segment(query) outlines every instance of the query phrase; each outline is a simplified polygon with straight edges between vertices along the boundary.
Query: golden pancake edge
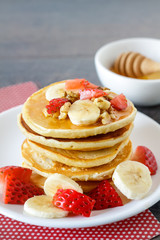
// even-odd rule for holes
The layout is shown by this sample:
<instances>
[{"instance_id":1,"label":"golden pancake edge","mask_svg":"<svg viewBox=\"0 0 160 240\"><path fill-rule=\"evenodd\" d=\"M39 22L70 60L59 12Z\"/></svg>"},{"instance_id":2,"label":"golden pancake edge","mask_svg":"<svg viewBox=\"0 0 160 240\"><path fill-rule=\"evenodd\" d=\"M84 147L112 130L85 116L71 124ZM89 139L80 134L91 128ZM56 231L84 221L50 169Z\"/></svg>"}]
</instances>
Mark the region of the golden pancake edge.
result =
<instances>
[{"instance_id":1,"label":"golden pancake edge","mask_svg":"<svg viewBox=\"0 0 160 240\"><path fill-rule=\"evenodd\" d=\"M35 132L43 136L57 138L65 138L70 139L79 138L83 138L100 134L104 134L110 132L112 132L129 124L133 121L136 115L136 109L132 103L128 99L128 106L126 111L117 111L117 117L118 119L109 121L111 122L104 125L100 123L93 124L88 126L77 126L72 123L69 118L61 120L53 118L46 118L43 113L43 109L47 106L48 102L45 96L46 92L48 88L57 84L64 82L63 80L62 82L54 83L38 91L30 96L24 104L22 111L22 116L26 124Z\"/></svg>"},{"instance_id":2,"label":"golden pancake edge","mask_svg":"<svg viewBox=\"0 0 160 240\"><path fill-rule=\"evenodd\" d=\"M99 181L105 179L111 178L113 172L116 166L120 163L126 160L130 157L132 150L132 144L130 140L121 150L113 160L107 164L105 164L98 166L90 168L81 168L69 166L52 160L47 158L43 155L34 151L34 150L27 146L23 147L22 148L22 155L24 159L25 163L29 168L33 170L37 173L45 177L47 177L54 173L58 173L63 174L75 180L76 181Z\"/></svg>"},{"instance_id":3,"label":"golden pancake edge","mask_svg":"<svg viewBox=\"0 0 160 240\"><path fill-rule=\"evenodd\" d=\"M39 159L44 157L49 160L52 161L52 160L72 167L89 168L102 165L111 162L125 145L128 143L128 139L125 140L120 143L117 144L112 147L98 150L90 151L89 151L67 150L55 148L48 147L34 142L26 139L23 143L22 146L22 154L25 150L25 148L28 148L33 152L34 156L35 154L39 155Z\"/></svg>"},{"instance_id":4,"label":"golden pancake edge","mask_svg":"<svg viewBox=\"0 0 160 240\"><path fill-rule=\"evenodd\" d=\"M115 131L104 134L100 134L98 135L85 138L71 139L54 138L50 137L46 137L38 134L28 127L22 118L22 114L18 114L18 125L21 131L26 137L26 138L31 140L32 141L49 147L53 147L63 149L72 150L91 151L104 148L111 147L123 141L129 137L133 128L133 123L131 123L127 125L122 128L115 130Z\"/></svg>"}]
</instances>

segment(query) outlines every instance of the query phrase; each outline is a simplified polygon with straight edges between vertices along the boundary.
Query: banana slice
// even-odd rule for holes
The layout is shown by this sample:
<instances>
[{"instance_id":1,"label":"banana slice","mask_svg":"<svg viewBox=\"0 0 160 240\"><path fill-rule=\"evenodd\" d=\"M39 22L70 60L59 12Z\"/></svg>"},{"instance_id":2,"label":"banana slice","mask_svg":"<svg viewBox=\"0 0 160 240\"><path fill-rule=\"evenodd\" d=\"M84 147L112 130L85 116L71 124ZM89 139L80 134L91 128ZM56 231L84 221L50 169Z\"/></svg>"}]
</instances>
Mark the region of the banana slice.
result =
<instances>
[{"instance_id":1,"label":"banana slice","mask_svg":"<svg viewBox=\"0 0 160 240\"><path fill-rule=\"evenodd\" d=\"M143 164L139 162L127 160L127 161L120 163L116 168L113 174L112 179L116 187L129 199L135 199L137 200L142 198L148 193L150 189L152 184L152 180L151 178L149 169Z\"/></svg>"},{"instance_id":2,"label":"banana slice","mask_svg":"<svg viewBox=\"0 0 160 240\"><path fill-rule=\"evenodd\" d=\"M71 106L68 112L68 117L69 115L70 120L74 125L83 126L93 124L97 121L100 115L100 110L92 101L88 100L76 100Z\"/></svg>"},{"instance_id":3,"label":"banana slice","mask_svg":"<svg viewBox=\"0 0 160 240\"><path fill-rule=\"evenodd\" d=\"M48 90L46 92L46 99L49 101L53 99L54 98L61 98L65 97L65 84L64 82L62 83L56 84L48 88Z\"/></svg>"},{"instance_id":4,"label":"banana slice","mask_svg":"<svg viewBox=\"0 0 160 240\"><path fill-rule=\"evenodd\" d=\"M73 189L77 191L78 192L83 193L83 191L81 187L73 180L66 176L61 174L56 173L51 175L46 179L46 180L44 184L44 190L45 194L52 197L54 196L58 189L62 188L63 189Z\"/></svg>"},{"instance_id":5,"label":"banana slice","mask_svg":"<svg viewBox=\"0 0 160 240\"><path fill-rule=\"evenodd\" d=\"M24 211L31 215L38 217L47 218L60 218L65 217L68 215L68 211L65 211L59 208L53 206L52 201L52 197L45 195L41 195L39 196L35 196L31 198L30 198L25 202L24 207Z\"/></svg>"}]
</instances>

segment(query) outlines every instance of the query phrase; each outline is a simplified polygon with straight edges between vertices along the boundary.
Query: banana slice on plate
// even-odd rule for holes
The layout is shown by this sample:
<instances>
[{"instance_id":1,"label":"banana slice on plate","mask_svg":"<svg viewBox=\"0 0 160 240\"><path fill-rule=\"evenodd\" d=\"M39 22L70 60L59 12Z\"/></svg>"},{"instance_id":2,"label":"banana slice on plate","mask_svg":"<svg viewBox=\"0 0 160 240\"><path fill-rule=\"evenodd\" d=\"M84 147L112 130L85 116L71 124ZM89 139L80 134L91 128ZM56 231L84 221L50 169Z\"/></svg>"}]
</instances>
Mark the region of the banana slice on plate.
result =
<instances>
[{"instance_id":1,"label":"banana slice on plate","mask_svg":"<svg viewBox=\"0 0 160 240\"><path fill-rule=\"evenodd\" d=\"M136 200L141 199L148 193L150 189L152 184L152 180L151 178L149 169L143 164L139 162L128 160L126 161L121 163L116 167L112 177L112 179L116 187L129 199L134 199Z\"/></svg>"},{"instance_id":2,"label":"banana slice on plate","mask_svg":"<svg viewBox=\"0 0 160 240\"><path fill-rule=\"evenodd\" d=\"M100 110L92 101L88 100L78 100L74 102L69 109L68 114L69 117L71 122L75 125L82 126L93 124L97 121L100 115Z\"/></svg>"},{"instance_id":3,"label":"banana slice on plate","mask_svg":"<svg viewBox=\"0 0 160 240\"><path fill-rule=\"evenodd\" d=\"M65 217L68 215L68 211L63 210L59 208L53 206L52 201L52 197L45 195L41 195L39 196L35 196L31 198L30 198L25 202L24 207L24 211L29 214L37 217L48 218L60 218Z\"/></svg>"},{"instance_id":4,"label":"banana slice on plate","mask_svg":"<svg viewBox=\"0 0 160 240\"><path fill-rule=\"evenodd\" d=\"M65 82L57 84L56 84L52 86L50 86L46 92L46 96L45 94L47 100L49 101L55 98L61 98L65 97Z\"/></svg>"},{"instance_id":5,"label":"banana slice on plate","mask_svg":"<svg viewBox=\"0 0 160 240\"><path fill-rule=\"evenodd\" d=\"M44 191L46 195L53 197L57 191L57 190L62 188L63 189L73 189L77 191L78 192L83 193L83 191L79 184L75 182L75 181L70 178L66 176L61 174L56 173L51 175L46 179L46 180L44 184Z\"/></svg>"}]
</instances>

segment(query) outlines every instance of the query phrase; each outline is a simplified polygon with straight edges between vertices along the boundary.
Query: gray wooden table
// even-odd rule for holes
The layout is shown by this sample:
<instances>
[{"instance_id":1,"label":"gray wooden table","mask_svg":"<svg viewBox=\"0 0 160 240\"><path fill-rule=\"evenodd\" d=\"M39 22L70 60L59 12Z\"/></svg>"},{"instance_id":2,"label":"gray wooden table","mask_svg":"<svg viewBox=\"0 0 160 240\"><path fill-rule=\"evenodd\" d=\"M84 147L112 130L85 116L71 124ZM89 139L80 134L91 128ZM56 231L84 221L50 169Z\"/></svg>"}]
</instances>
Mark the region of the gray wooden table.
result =
<instances>
[{"instance_id":1,"label":"gray wooden table","mask_svg":"<svg viewBox=\"0 0 160 240\"><path fill-rule=\"evenodd\" d=\"M0 0L0 87L2 87L17 83L29 81L34 81L40 88L50 83L61 80L71 78L85 78L97 84L100 84L94 68L94 56L97 49L101 46L108 42L124 38L135 37L145 37L160 38L160 16L159 12L160 8L160 0L136 0L132 1L124 0L52 0L39 0L35 1L17 0ZM152 107L138 107L137 105L138 110L144 113L160 123L160 106ZM160 202L150 208L154 215L160 220Z\"/></svg>"}]
</instances>

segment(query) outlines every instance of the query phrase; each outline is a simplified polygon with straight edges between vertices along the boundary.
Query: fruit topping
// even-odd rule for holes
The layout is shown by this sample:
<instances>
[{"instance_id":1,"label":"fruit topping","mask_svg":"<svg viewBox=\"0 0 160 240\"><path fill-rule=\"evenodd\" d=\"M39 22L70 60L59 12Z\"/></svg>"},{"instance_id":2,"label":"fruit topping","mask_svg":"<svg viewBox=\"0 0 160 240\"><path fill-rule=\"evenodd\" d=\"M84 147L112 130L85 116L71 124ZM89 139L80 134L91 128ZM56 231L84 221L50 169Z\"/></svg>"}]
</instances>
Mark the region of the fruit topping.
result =
<instances>
[{"instance_id":1,"label":"fruit topping","mask_svg":"<svg viewBox=\"0 0 160 240\"><path fill-rule=\"evenodd\" d=\"M118 111L124 110L127 108L128 104L126 97L122 94L118 95L114 93L110 92L108 88L96 86L85 79L74 79L70 80L66 80L66 81L51 85L46 91L46 99L49 100L49 104L43 109L43 113L45 117L51 117L56 119L63 120L69 118L72 124L79 126L92 125L98 121L105 125L109 123L113 120L118 120L119 116ZM90 107L87 102L82 103L79 101L85 101L87 100L95 104L97 109L92 109L93 115L91 112Z\"/></svg>"},{"instance_id":2,"label":"fruit topping","mask_svg":"<svg viewBox=\"0 0 160 240\"><path fill-rule=\"evenodd\" d=\"M38 187L33 184L30 180L32 172L31 170L26 168L15 166L8 166L0 168L0 182L2 186L2 188L3 200L5 204L24 204L25 201L29 198L34 196L35 195L40 195L44 193L44 191Z\"/></svg>"},{"instance_id":3,"label":"fruit topping","mask_svg":"<svg viewBox=\"0 0 160 240\"><path fill-rule=\"evenodd\" d=\"M24 211L31 215L38 217L47 218L60 218L65 217L68 215L68 211L65 211L59 208L53 206L52 201L52 197L45 195L41 195L39 196L35 196L27 200L24 205Z\"/></svg>"},{"instance_id":4,"label":"fruit topping","mask_svg":"<svg viewBox=\"0 0 160 240\"><path fill-rule=\"evenodd\" d=\"M139 162L135 161L128 160L119 164L115 169L113 174L112 179L115 185L120 191L123 195L124 195L129 199L136 199L134 200L142 199L149 191L151 187L152 183L152 181L149 169L143 164Z\"/></svg>"},{"instance_id":5,"label":"fruit topping","mask_svg":"<svg viewBox=\"0 0 160 240\"><path fill-rule=\"evenodd\" d=\"M70 120L74 125L83 126L93 124L99 119L100 115L100 110L92 101L88 100L76 100L71 106L68 112L68 117L69 115Z\"/></svg>"},{"instance_id":6,"label":"fruit topping","mask_svg":"<svg viewBox=\"0 0 160 240\"><path fill-rule=\"evenodd\" d=\"M77 90L89 88L95 89L99 87L91 83L85 79L73 79L71 80L67 80L65 83L65 90Z\"/></svg>"},{"instance_id":7,"label":"fruit topping","mask_svg":"<svg viewBox=\"0 0 160 240\"><path fill-rule=\"evenodd\" d=\"M44 184L44 191L46 195L51 196L53 197L59 188L68 189L73 189L79 192L83 193L83 191L79 184L74 181L74 180L62 174L55 173L51 175L46 179L46 180Z\"/></svg>"},{"instance_id":8,"label":"fruit topping","mask_svg":"<svg viewBox=\"0 0 160 240\"><path fill-rule=\"evenodd\" d=\"M8 175L16 178L19 179L19 180L25 182L23 183L29 182L32 172L32 170L25 168L17 166L6 166L1 168L0 169L0 184L4 184L5 182L5 180Z\"/></svg>"},{"instance_id":9,"label":"fruit topping","mask_svg":"<svg viewBox=\"0 0 160 240\"><path fill-rule=\"evenodd\" d=\"M83 100L87 99L96 98L104 96L108 95L107 94L107 93L100 89L82 89L84 90L79 90L80 95L80 99Z\"/></svg>"},{"instance_id":10,"label":"fruit topping","mask_svg":"<svg viewBox=\"0 0 160 240\"><path fill-rule=\"evenodd\" d=\"M47 110L48 114L52 114L60 110L61 107L67 102L68 102L68 99L64 98L55 98L51 100L50 100L48 105L46 105Z\"/></svg>"},{"instance_id":11,"label":"fruit topping","mask_svg":"<svg viewBox=\"0 0 160 240\"><path fill-rule=\"evenodd\" d=\"M90 192L88 194L91 198L95 200L95 204L93 209L95 210L99 210L109 208L120 206L124 205L123 204L122 201L120 197L116 191L112 186L107 180L102 180L104 181L100 182L98 186Z\"/></svg>"},{"instance_id":12,"label":"fruit topping","mask_svg":"<svg viewBox=\"0 0 160 240\"><path fill-rule=\"evenodd\" d=\"M45 95L47 100L49 101L55 98L65 98L66 93L65 92L65 88L64 90L65 86L65 83L64 82L60 82L62 83L58 83L50 86L49 87L47 90Z\"/></svg>"},{"instance_id":13,"label":"fruit topping","mask_svg":"<svg viewBox=\"0 0 160 240\"><path fill-rule=\"evenodd\" d=\"M26 200L36 195L41 195L44 193L42 189L36 186L30 182L24 182L18 179L13 176L8 175L5 179L5 181L3 189L3 200L5 204L24 204Z\"/></svg>"},{"instance_id":14,"label":"fruit topping","mask_svg":"<svg viewBox=\"0 0 160 240\"><path fill-rule=\"evenodd\" d=\"M123 94L119 94L121 95L118 95L111 100L110 102L112 106L113 107L117 110L125 110L127 107L127 99L126 98Z\"/></svg>"},{"instance_id":15,"label":"fruit topping","mask_svg":"<svg viewBox=\"0 0 160 240\"><path fill-rule=\"evenodd\" d=\"M72 189L58 189L56 193L53 198L53 205L64 210L69 211L77 215L81 214L82 215L85 217L89 217L93 208L94 204L95 204L95 200L84 194L78 192Z\"/></svg>"},{"instance_id":16,"label":"fruit topping","mask_svg":"<svg viewBox=\"0 0 160 240\"><path fill-rule=\"evenodd\" d=\"M140 162L147 166L149 168L151 175L157 174L156 173L158 167L157 164L156 159L152 151L146 147L144 146L138 146L135 151L132 155L131 160Z\"/></svg>"}]
</instances>

